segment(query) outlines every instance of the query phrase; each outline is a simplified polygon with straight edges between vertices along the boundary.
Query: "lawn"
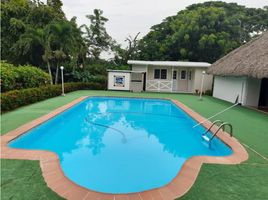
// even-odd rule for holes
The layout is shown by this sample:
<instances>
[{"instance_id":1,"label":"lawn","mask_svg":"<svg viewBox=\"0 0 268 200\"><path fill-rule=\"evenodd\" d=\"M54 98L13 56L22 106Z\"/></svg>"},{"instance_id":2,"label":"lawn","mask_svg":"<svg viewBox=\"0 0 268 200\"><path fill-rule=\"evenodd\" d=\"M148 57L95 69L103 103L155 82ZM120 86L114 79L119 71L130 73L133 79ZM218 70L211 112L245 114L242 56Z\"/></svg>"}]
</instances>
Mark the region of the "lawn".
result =
<instances>
[{"instance_id":1,"label":"lawn","mask_svg":"<svg viewBox=\"0 0 268 200\"><path fill-rule=\"evenodd\" d=\"M207 164L203 165L200 173L194 185L187 194L182 197L183 200L190 199L218 199L216 200L243 199L247 200L256 199L267 199L268 193L267 187L268 185L268 161L263 158L251 150L253 149L265 157L268 158L268 115L245 107L238 106L214 118L229 122L234 126L234 136L243 144L251 148L246 148L250 156L249 160L239 165L217 165ZM3 114L1 118L1 134L4 134L11 130L16 128L23 124L43 115L81 96L91 95L102 96L127 96L165 98L172 98L182 102L205 117L208 117L221 110L226 108L232 104L206 96L204 97L203 101L199 101L197 96L182 94L144 93L138 93L103 91L78 91L67 94L65 97L58 97L23 107L13 111ZM59 196L48 188L42 177L38 161L6 160L1 160L1 199L61 199Z\"/></svg>"}]
</instances>

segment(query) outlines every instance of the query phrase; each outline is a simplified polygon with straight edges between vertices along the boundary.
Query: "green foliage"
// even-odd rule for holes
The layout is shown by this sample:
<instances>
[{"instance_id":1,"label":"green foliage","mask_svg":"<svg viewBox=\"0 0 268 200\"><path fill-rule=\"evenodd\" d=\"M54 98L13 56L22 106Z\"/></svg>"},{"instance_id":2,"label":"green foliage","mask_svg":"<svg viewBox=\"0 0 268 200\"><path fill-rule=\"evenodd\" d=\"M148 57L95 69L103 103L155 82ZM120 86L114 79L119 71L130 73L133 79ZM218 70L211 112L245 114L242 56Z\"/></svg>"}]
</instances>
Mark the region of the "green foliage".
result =
<instances>
[{"instance_id":1,"label":"green foliage","mask_svg":"<svg viewBox=\"0 0 268 200\"><path fill-rule=\"evenodd\" d=\"M262 9L248 8L238 5L235 3L218 2L208 2L197 4L193 4L186 9L181 11L175 16L168 17L160 24L153 26L150 31L139 43L139 51L138 59L151 60L179 60L202 61L213 62L244 43L250 40L254 34L259 34L268 28L268 9Z\"/></svg>"},{"instance_id":2,"label":"green foliage","mask_svg":"<svg viewBox=\"0 0 268 200\"><path fill-rule=\"evenodd\" d=\"M95 62L87 64L85 67L77 69L73 72L73 75L74 81L81 82L95 82L95 81L99 82L99 81L107 83L107 73L106 71L108 66L109 66L106 62L102 62L98 61L100 62Z\"/></svg>"},{"instance_id":3,"label":"green foliage","mask_svg":"<svg viewBox=\"0 0 268 200\"><path fill-rule=\"evenodd\" d=\"M91 58L96 59L98 60L102 51L105 50L105 51L109 50L112 43L112 39L107 32L105 27L105 23L109 20L103 16L103 11L99 9L94 9L93 13L95 14L91 15L86 15L86 17L90 20L90 24L89 26L85 25L82 25L81 28L84 28L84 32L83 32L86 39L86 43L88 48L88 53Z\"/></svg>"},{"instance_id":4,"label":"green foliage","mask_svg":"<svg viewBox=\"0 0 268 200\"><path fill-rule=\"evenodd\" d=\"M124 64L120 65L109 66L109 69L120 70L131 70L131 69L130 65L122 65Z\"/></svg>"},{"instance_id":5,"label":"green foliage","mask_svg":"<svg viewBox=\"0 0 268 200\"><path fill-rule=\"evenodd\" d=\"M72 79L85 82L91 81L98 76L106 76L106 68L112 68L119 69L121 65L126 65L128 60L132 59L153 60L179 60L202 61L213 62L250 39L255 35L260 33L268 28L268 8L261 9L249 8L232 3L227 3L216 1L194 4L181 11L175 16L168 17L160 24L153 26L148 34L143 39L138 40L139 33L134 37L128 36L125 41L129 44L124 48L115 42L107 32L105 26L108 21L103 15L103 11L98 9L94 9L93 14L85 16L90 20L89 25L78 26L74 16L71 20L67 20L62 9L62 0L49 0L44 3L38 0L6 0L1 2L1 58L11 63L18 65L22 65L29 64L47 70L50 76L50 83L58 84L59 74L59 66L65 65L65 73L70 75L66 80L71 81ZM99 65L101 52L105 51L113 51L115 55L112 66L103 65Z\"/></svg>"},{"instance_id":6,"label":"green foliage","mask_svg":"<svg viewBox=\"0 0 268 200\"><path fill-rule=\"evenodd\" d=\"M140 33L137 33L133 39L131 36L130 36L125 39L125 42L129 43L127 44L129 45L125 48L121 48L123 47L119 44L113 44L112 49L114 51L115 55L114 61L118 64L123 65L121 64L126 65L128 60L134 60L136 57L139 51L138 46L138 37Z\"/></svg>"},{"instance_id":7,"label":"green foliage","mask_svg":"<svg viewBox=\"0 0 268 200\"><path fill-rule=\"evenodd\" d=\"M75 81L87 83L88 82L95 82L95 81L99 82L99 81L103 82L107 82L107 76L101 75L99 75L95 76L91 75L89 71L75 71L73 75Z\"/></svg>"},{"instance_id":8,"label":"green foliage","mask_svg":"<svg viewBox=\"0 0 268 200\"><path fill-rule=\"evenodd\" d=\"M19 54L13 46L17 43L20 39L20 43L20 47L27 45L27 40L21 40L20 37L25 33L27 29L42 29L53 21L62 21L66 20L64 14L59 14L59 6L57 13L53 7L45 4L39 1L17 0L11 0L9 1L1 1L1 52L1 59L6 60L12 63L19 64L25 64L29 63L35 66L41 66L43 63L41 57L43 50L40 46L32 46L32 51L27 54Z\"/></svg>"},{"instance_id":9,"label":"green foliage","mask_svg":"<svg viewBox=\"0 0 268 200\"><path fill-rule=\"evenodd\" d=\"M3 112L7 111L12 110L19 107L33 103L53 97L61 95L62 91L61 85L46 85L48 86L44 86L36 88L31 88L18 90L14 90L4 93L2 93L1 98L1 108ZM95 81L90 83L66 83L65 86L65 93L71 92L73 91L85 89L105 89L106 85L106 84L102 82L102 80L98 81L100 82Z\"/></svg>"},{"instance_id":10,"label":"green foliage","mask_svg":"<svg viewBox=\"0 0 268 200\"><path fill-rule=\"evenodd\" d=\"M65 15L63 11L62 10L63 2L62 4L61 0L47 0L47 4L53 11L58 17L62 19L65 18Z\"/></svg>"},{"instance_id":11,"label":"green foliage","mask_svg":"<svg viewBox=\"0 0 268 200\"><path fill-rule=\"evenodd\" d=\"M62 10L62 4L61 0L48 0L46 4L39 1L27 0L13 0L9 1L1 1L1 39L2 49L1 53L2 59L6 60L17 65L21 65L28 64L42 68L46 68L50 76L50 83L58 83L59 66L66 62L71 63L74 71L76 67L77 67L85 62L87 50L85 40L82 36L82 33L77 24L75 16L69 21L65 18L65 14Z\"/></svg>"},{"instance_id":12,"label":"green foliage","mask_svg":"<svg viewBox=\"0 0 268 200\"><path fill-rule=\"evenodd\" d=\"M25 88L38 87L49 83L49 75L45 72L40 69L37 68L32 66L20 66L15 69L18 75L16 83L17 87L17 89Z\"/></svg>"},{"instance_id":13,"label":"green foliage","mask_svg":"<svg viewBox=\"0 0 268 200\"><path fill-rule=\"evenodd\" d=\"M29 65L16 67L14 65L6 63L7 62L1 62L1 86L2 92L5 92L10 90L28 88L37 87L48 84L49 82L49 75L40 69L37 68Z\"/></svg>"},{"instance_id":14,"label":"green foliage","mask_svg":"<svg viewBox=\"0 0 268 200\"><path fill-rule=\"evenodd\" d=\"M17 74L15 70L13 70L14 66L11 64L5 63L1 63L1 92L4 91L12 90L16 84L16 82Z\"/></svg>"}]
</instances>

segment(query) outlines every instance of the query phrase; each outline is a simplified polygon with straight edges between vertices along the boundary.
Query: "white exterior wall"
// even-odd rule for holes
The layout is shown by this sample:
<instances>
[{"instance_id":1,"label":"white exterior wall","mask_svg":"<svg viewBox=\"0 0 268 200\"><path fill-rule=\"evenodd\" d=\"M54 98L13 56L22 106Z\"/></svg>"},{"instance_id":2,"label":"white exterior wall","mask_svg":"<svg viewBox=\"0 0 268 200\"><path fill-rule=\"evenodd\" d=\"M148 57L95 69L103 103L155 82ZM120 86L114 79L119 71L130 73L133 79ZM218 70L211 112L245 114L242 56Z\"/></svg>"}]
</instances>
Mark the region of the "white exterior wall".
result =
<instances>
[{"instance_id":1,"label":"white exterior wall","mask_svg":"<svg viewBox=\"0 0 268 200\"><path fill-rule=\"evenodd\" d=\"M131 76L130 73L122 72L108 72L108 90L126 90L126 91L130 90L130 80ZM114 80L114 76L123 76L125 78L125 82L124 87L120 86L116 86Z\"/></svg>"},{"instance_id":2,"label":"white exterior wall","mask_svg":"<svg viewBox=\"0 0 268 200\"><path fill-rule=\"evenodd\" d=\"M239 94L239 102L243 104L245 102L244 97L246 85L246 78L244 77L229 77L215 76L214 82L213 97L217 98L234 103L235 103L237 97Z\"/></svg>"},{"instance_id":3,"label":"white exterior wall","mask_svg":"<svg viewBox=\"0 0 268 200\"><path fill-rule=\"evenodd\" d=\"M254 106L258 106L259 97L261 81L257 79L244 77L230 77L216 76L214 80L214 82L213 97L217 98L234 103L235 103L237 97L239 94L239 102L243 105Z\"/></svg>"},{"instance_id":4,"label":"white exterior wall","mask_svg":"<svg viewBox=\"0 0 268 200\"><path fill-rule=\"evenodd\" d=\"M132 65L132 71L142 71L147 72L147 66L145 65Z\"/></svg>"},{"instance_id":5,"label":"white exterior wall","mask_svg":"<svg viewBox=\"0 0 268 200\"><path fill-rule=\"evenodd\" d=\"M195 90L200 90L201 84L202 75L202 71L206 71L206 67L201 67L196 68L192 67L181 67L161 66L155 66L139 65L133 64L132 66L132 70L135 71L142 71L146 72L146 81L155 80L159 82L163 82L164 84L169 85L168 83L164 83L164 82L173 81L172 78L172 69L176 70L178 71L177 78L178 82L177 91L173 91L176 92L188 92L195 93ZM182 87L182 81L180 81L180 72L181 70L185 70L188 72L190 69L192 73L192 80L188 80L188 73L187 75L187 79L188 81L184 83L183 84L187 84L182 91ZM213 75L207 75L206 73L204 80L203 91L212 90ZM167 69L167 79L163 80L164 79L154 79L154 69ZM167 87L168 88L162 88L158 90L154 88L152 90L152 87L148 87L148 84L146 84L146 90L148 91L171 92L172 90Z\"/></svg>"},{"instance_id":6,"label":"white exterior wall","mask_svg":"<svg viewBox=\"0 0 268 200\"><path fill-rule=\"evenodd\" d=\"M195 90L199 90L199 91L201 90L202 74L203 76L202 72L207 70L205 69L207 68L200 68L202 69L198 68L197 70L197 68L193 70L193 80L194 84L193 85L192 90L191 92L195 93ZM207 91L208 90L212 90L213 76L211 75L205 74L204 79L203 88L203 92Z\"/></svg>"},{"instance_id":7,"label":"white exterior wall","mask_svg":"<svg viewBox=\"0 0 268 200\"><path fill-rule=\"evenodd\" d=\"M144 74L142 73L131 73L131 79L130 90L134 92L139 92L143 91L143 84L144 84L143 80Z\"/></svg>"},{"instance_id":8,"label":"white exterior wall","mask_svg":"<svg viewBox=\"0 0 268 200\"><path fill-rule=\"evenodd\" d=\"M163 66L165 67L159 66L149 66L147 67L146 80L146 91L166 92L172 92L172 69L171 67ZM155 69L161 69L159 70L166 69L167 71L166 79L155 79L154 77L154 73Z\"/></svg>"}]
</instances>

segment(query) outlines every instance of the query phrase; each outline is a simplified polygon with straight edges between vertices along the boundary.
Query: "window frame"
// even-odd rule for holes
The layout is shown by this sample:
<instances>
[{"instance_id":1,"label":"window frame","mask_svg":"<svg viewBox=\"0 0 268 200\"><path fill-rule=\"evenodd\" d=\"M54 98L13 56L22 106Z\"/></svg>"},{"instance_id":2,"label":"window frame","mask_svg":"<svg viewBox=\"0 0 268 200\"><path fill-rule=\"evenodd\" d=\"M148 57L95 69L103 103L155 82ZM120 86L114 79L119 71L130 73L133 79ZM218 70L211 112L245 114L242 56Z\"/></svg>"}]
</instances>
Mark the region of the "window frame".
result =
<instances>
[{"instance_id":1,"label":"window frame","mask_svg":"<svg viewBox=\"0 0 268 200\"><path fill-rule=\"evenodd\" d=\"M154 69L154 79L160 79L161 75L161 70L159 69ZM158 78L156 78L156 71L160 71L158 73Z\"/></svg>"},{"instance_id":2,"label":"window frame","mask_svg":"<svg viewBox=\"0 0 268 200\"><path fill-rule=\"evenodd\" d=\"M167 78L167 69L161 69L160 72L160 79L162 80L166 80ZM162 77L163 73L164 70L165 72L165 78Z\"/></svg>"},{"instance_id":3,"label":"window frame","mask_svg":"<svg viewBox=\"0 0 268 200\"><path fill-rule=\"evenodd\" d=\"M178 76L176 75L178 75L177 70L173 70L172 79L173 80L177 80ZM174 77L175 74L175 79Z\"/></svg>"},{"instance_id":4,"label":"window frame","mask_svg":"<svg viewBox=\"0 0 268 200\"><path fill-rule=\"evenodd\" d=\"M188 80L192 80L192 71L190 69L188 72Z\"/></svg>"},{"instance_id":5,"label":"window frame","mask_svg":"<svg viewBox=\"0 0 268 200\"><path fill-rule=\"evenodd\" d=\"M153 74L154 79L161 80L166 80L168 75L168 70L163 68L161 69L154 69L154 76ZM156 71L160 71L157 73L159 73L157 77L156 76ZM165 74L165 77L163 77L163 74ZM165 72L166 73L163 72L164 70Z\"/></svg>"}]
</instances>

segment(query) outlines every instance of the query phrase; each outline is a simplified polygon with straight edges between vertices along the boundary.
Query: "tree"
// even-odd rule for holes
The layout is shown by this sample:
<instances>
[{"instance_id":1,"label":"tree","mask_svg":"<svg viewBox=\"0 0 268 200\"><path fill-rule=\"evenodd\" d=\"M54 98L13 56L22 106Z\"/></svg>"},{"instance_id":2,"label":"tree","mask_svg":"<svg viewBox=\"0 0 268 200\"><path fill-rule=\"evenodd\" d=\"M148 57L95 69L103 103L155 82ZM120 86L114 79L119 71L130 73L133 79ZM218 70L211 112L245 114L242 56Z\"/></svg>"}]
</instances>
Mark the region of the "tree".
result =
<instances>
[{"instance_id":1,"label":"tree","mask_svg":"<svg viewBox=\"0 0 268 200\"><path fill-rule=\"evenodd\" d=\"M59 67L60 63L64 61L66 59L69 52L68 52L72 45L73 45L74 41L72 26L70 23L66 22L54 22L49 25L50 35L51 33L51 39L50 43L53 50L53 57L55 61L56 65L55 78L55 84L59 83L58 82L58 75Z\"/></svg>"},{"instance_id":2,"label":"tree","mask_svg":"<svg viewBox=\"0 0 268 200\"><path fill-rule=\"evenodd\" d=\"M34 52L36 49L40 49L39 55L41 56L43 61L46 63L47 67L51 80L51 84L53 84L53 80L51 63L53 60L56 65L55 80L56 85L58 81L58 77L59 65L63 60L67 58L68 53L68 49L69 49L73 42L72 31L72 26L66 22L56 22L49 24L43 29L39 28L35 29L30 27L28 27L24 34L21 35L20 39L16 42L12 48L14 52L16 52L19 57L35 55Z\"/></svg>"},{"instance_id":3,"label":"tree","mask_svg":"<svg viewBox=\"0 0 268 200\"><path fill-rule=\"evenodd\" d=\"M42 2L38 1L20 0L11 0L7 1L1 1L1 59L7 60L8 62L16 64L30 64L41 67L44 63L42 59L42 49L38 44L35 49L27 54L17 54L17 50L13 47L19 40L22 35L28 30L25 29L42 29L52 22L55 21L67 21L63 15L59 15L61 8L58 6L56 10L54 7L46 5ZM59 0L55 0L56 2L60 2ZM25 45L27 45L24 40Z\"/></svg>"},{"instance_id":4,"label":"tree","mask_svg":"<svg viewBox=\"0 0 268 200\"><path fill-rule=\"evenodd\" d=\"M168 17L160 24L153 26L148 34L140 40L139 45L140 52L138 56L139 59L154 60L179 60L202 61L213 62L239 46L250 40L255 35L257 35L266 30L268 26L268 11L264 9L247 8L244 6L237 5L236 3L212 2L206 2L201 4L193 4L186 9L181 11L175 16Z\"/></svg>"},{"instance_id":5,"label":"tree","mask_svg":"<svg viewBox=\"0 0 268 200\"><path fill-rule=\"evenodd\" d=\"M47 4L54 12L55 13L56 13L58 18L65 19L65 15L63 11L62 10L62 5L63 5L61 0L47 0Z\"/></svg>"},{"instance_id":6,"label":"tree","mask_svg":"<svg viewBox=\"0 0 268 200\"><path fill-rule=\"evenodd\" d=\"M86 17L90 20L90 24L89 26L85 25L81 26L82 30L84 27L85 31L85 36L87 45L89 50L88 51L89 56L90 56L95 59L99 59L99 57L102 51L106 51L109 50L112 40L108 33L107 32L105 27L105 23L109 20L101 15L103 15L103 11L99 9L94 9L94 14L92 15L87 15Z\"/></svg>"},{"instance_id":7,"label":"tree","mask_svg":"<svg viewBox=\"0 0 268 200\"><path fill-rule=\"evenodd\" d=\"M45 4L39 1L17 0L1 1L1 23L2 21L1 32L2 36L1 38L2 48L1 54L2 58L13 64L29 64L43 68L47 68L48 74L49 72L52 84L54 73L55 75L55 83L58 83L58 77L59 65L65 62L69 62L73 64L73 68L79 65L79 63L83 62L86 54L86 44L81 31L78 27L74 18L68 21L61 9L62 5L61 0L48 0L48 5Z\"/></svg>"},{"instance_id":8,"label":"tree","mask_svg":"<svg viewBox=\"0 0 268 200\"><path fill-rule=\"evenodd\" d=\"M11 51L15 54L16 54L22 64L25 59L25 63L29 60L41 60L46 63L48 72L50 76L50 80L51 84L53 83L52 72L50 63L53 58L53 53L51 49L51 38L52 36L50 32L50 28L51 27L47 26L44 28L37 28L27 27L25 33L22 34L17 42L11 47Z\"/></svg>"},{"instance_id":9,"label":"tree","mask_svg":"<svg viewBox=\"0 0 268 200\"><path fill-rule=\"evenodd\" d=\"M26 1L16 1L12 0L10 1L1 1L1 59L9 61L13 59L13 54L10 48L14 43L14 42L18 40L21 34L24 33L25 29L25 21L23 20L27 15L28 9L29 11L29 6Z\"/></svg>"},{"instance_id":10,"label":"tree","mask_svg":"<svg viewBox=\"0 0 268 200\"><path fill-rule=\"evenodd\" d=\"M137 53L138 53L138 37L140 33L140 32L136 34L134 38L132 36L128 36L125 40L125 41L128 44L126 48L122 48L122 46L118 44L115 44L112 49L113 50L115 54L115 58L114 59L117 64L127 64L127 61L135 58Z\"/></svg>"},{"instance_id":11,"label":"tree","mask_svg":"<svg viewBox=\"0 0 268 200\"><path fill-rule=\"evenodd\" d=\"M84 37L82 37L83 33L79 27L78 29L78 26L76 22L76 17L73 17L70 21L71 26L72 24L73 30L73 37L75 42L72 44L70 48L71 54L72 55L70 64L72 65L72 74L78 66L83 68L83 67L85 64L87 52L88 52L88 48Z\"/></svg>"}]
</instances>

